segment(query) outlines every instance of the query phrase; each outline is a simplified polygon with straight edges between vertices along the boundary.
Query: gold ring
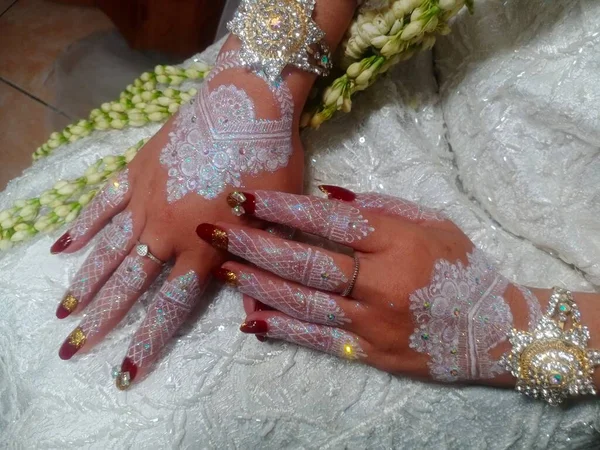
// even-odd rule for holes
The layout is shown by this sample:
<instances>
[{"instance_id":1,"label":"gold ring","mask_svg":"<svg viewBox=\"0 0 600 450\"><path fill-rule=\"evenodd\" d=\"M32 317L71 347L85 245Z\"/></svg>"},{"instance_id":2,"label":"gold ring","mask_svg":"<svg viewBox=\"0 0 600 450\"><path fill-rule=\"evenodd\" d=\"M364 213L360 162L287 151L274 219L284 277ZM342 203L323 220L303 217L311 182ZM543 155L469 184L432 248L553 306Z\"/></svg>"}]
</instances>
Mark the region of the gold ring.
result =
<instances>
[{"instance_id":1,"label":"gold ring","mask_svg":"<svg viewBox=\"0 0 600 450\"><path fill-rule=\"evenodd\" d=\"M354 270L350 281L348 285L341 295L344 297L349 297L356 283L360 267L360 263L358 258L356 254L353 255L354 261Z\"/></svg>"}]
</instances>

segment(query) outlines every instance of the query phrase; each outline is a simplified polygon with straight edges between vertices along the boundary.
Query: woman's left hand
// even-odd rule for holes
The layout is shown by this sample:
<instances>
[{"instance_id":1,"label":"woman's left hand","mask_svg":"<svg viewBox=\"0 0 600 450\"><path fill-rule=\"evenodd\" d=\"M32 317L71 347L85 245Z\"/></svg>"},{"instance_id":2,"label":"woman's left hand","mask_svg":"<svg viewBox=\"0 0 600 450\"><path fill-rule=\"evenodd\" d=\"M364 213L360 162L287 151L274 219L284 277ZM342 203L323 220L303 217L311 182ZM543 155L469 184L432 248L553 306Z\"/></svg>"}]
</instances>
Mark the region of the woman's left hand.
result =
<instances>
[{"instance_id":1,"label":"woman's left hand","mask_svg":"<svg viewBox=\"0 0 600 450\"><path fill-rule=\"evenodd\" d=\"M231 194L229 200L231 205L243 208L244 215L288 226L325 238L353 249L353 256L277 237L253 228L223 223L199 225L197 232L201 238L250 262L253 266L232 262L227 263L216 273L217 277L235 286L246 295L245 303L247 318L240 330L265 338L280 339L349 359L359 359L382 370L442 381L490 380L495 384L506 384L511 378L499 366L498 359L508 348L506 337L513 326L527 328L527 321L535 322L541 313L537 298L527 289L510 283L491 266L460 229L440 213L397 198L373 193L355 194L342 188L323 186L330 199L265 191L256 191Z\"/></svg>"}]
</instances>

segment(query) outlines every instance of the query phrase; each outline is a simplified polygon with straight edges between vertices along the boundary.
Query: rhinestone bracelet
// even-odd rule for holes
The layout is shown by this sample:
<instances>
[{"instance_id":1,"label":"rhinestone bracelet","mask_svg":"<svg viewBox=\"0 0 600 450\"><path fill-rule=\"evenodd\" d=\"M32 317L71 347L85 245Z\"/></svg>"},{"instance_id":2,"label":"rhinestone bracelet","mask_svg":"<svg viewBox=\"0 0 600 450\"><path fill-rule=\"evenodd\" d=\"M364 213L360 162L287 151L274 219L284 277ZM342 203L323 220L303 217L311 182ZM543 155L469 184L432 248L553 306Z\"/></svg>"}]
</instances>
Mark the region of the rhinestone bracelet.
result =
<instances>
[{"instance_id":1,"label":"rhinestone bracelet","mask_svg":"<svg viewBox=\"0 0 600 450\"><path fill-rule=\"evenodd\" d=\"M596 391L592 378L595 366L600 365L600 351L587 349L590 336L588 328L580 323L580 313L571 291L554 287L547 310L532 332L524 332L513 329L509 335L509 341L513 349L502 357L501 363L517 379L516 390L533 398L540 398L552 405L557 405L569 397L588 394L596 395ZM572 326L567 330L564 326L570 317Z\"/></svg>"},{"instance_id":2,"label":"rhinestone bracelet","mask_svg":"<svg viewBox=\"0 0 600 450\"><path fill-rule=\"evenodd\" d=\"M242 0L233 18L227 25L228 29L242 41L242 45L239 57L243 64L258 72L264 72L271 82L278 82L285 65L292 65L306 71L325 77L332 66L329 48L323 39L325 34L312 19L316 0Z\"/></svg>"}]
</instances>

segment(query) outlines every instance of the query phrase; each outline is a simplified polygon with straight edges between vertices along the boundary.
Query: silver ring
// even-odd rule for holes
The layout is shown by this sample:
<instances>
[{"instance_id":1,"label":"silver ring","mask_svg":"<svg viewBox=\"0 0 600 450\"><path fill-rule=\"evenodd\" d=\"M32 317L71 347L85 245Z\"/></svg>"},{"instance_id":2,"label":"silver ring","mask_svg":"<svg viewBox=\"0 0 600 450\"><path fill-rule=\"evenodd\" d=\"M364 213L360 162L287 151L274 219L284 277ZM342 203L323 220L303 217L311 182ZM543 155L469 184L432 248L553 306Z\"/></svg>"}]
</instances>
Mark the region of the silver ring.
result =
<instances>
[{"instance_id":1,"label":"silver ring","mask_svg":"<svg viewBox=\"0 0 600 450\"><path fill-rule=\"evenodd\" d=\"M357 279L360 267L360 263L358 258L356 254L353 255L354 261L354 270L350 281L348 285L341 295L344 297L348 297L351 294Z\"/></svg>"},{"instance_id":2,"label":"silver ring","mask_svg":"<svg viewBox=\"0 0 600 450\"><path fill-rule=\"evenodd\" d=\"M139 241L138 240L136 247L136 251L139 256L148 258L152 261L156 263L161 266L165 264L166 263L153 255L149 250L148 245L144 244L143 244Z\"/></svg>"}]
</instances>

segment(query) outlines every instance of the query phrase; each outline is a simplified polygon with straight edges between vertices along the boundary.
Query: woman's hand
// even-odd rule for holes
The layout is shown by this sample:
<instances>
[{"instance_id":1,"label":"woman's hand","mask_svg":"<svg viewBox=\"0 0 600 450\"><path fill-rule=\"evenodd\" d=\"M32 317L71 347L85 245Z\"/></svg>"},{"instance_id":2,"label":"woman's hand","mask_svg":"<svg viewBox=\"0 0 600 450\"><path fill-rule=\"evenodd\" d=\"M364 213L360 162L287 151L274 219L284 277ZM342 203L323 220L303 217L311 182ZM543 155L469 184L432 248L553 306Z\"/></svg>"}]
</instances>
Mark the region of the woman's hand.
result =
<instances>
[{"instance_id":1,"label":"woman's hand","mask_svg":"<svg viewBox=\"0 0 600 450\"><path fill-rule=\"evenodd\" d=\"M244 259L253 265L228 261L217 273L217 277L234 285L248 297L245 303L247 318L240 330L265 338L280 339L349 359L358 359L385 371L444 381L487 380L498 385L510 382L510 376L503 374L497 360L509 348L506 339L511 327L527 328L527 322L535 323L542 313L537 299L528 289L511 284L491 266L465 235L440 213L397 198L376 194L356 194L341 188L323 185L322 189L332 200L267 191L253 191L231 194L230 203L237 199L247 216L294 227L354 249L354 256L271 236L266 232L238 225L224 223L199 225L198 233L201 238Z\"/></svg>"}]
</instances>

